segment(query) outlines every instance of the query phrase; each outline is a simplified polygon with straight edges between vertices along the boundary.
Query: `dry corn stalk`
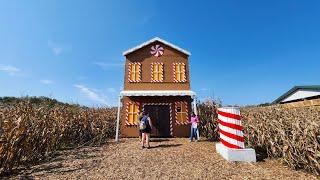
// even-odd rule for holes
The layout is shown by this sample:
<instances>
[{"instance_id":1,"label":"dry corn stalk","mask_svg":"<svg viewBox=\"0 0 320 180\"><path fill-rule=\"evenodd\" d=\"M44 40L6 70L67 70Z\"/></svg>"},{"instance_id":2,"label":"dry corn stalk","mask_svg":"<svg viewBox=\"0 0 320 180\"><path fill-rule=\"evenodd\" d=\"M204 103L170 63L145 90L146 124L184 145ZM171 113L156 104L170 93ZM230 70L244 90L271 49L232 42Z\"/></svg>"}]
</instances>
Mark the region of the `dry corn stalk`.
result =
<instances>
[{"instance_id":1,"label":"dry corn stalk","mask_svg":"<svg viewBox=\"0 0 320 180\"><path fill-rule=\"evenodd\" d=\"M96 145L102 143L108 138L114 136L115 126L116 110L112 108L89 108L66 105L47 106L42 104L37 106L27 101L23 101L12 105L4 106L0 106L0 172L10 170L14 167L22 164L35 162L47 157L51 153L62 148L76 147L83 144L90 145Z\"/></svg>"},{"instance_id":2,"label":"dry corn stalk","mask_svg":"<svg viewBox=\"0 0 320 180\"><path fill-rule=\"evenodd\" d=\"M277 106L273 106L256 108L241 108L242 117L242 121L244 124L245 136L248 146L258 149L264 149L269 157L280 157L284 163L295 169L303 169L318 175L320 175L320 106L286 108L277 104Z\"/></svg>"}]
</instances>

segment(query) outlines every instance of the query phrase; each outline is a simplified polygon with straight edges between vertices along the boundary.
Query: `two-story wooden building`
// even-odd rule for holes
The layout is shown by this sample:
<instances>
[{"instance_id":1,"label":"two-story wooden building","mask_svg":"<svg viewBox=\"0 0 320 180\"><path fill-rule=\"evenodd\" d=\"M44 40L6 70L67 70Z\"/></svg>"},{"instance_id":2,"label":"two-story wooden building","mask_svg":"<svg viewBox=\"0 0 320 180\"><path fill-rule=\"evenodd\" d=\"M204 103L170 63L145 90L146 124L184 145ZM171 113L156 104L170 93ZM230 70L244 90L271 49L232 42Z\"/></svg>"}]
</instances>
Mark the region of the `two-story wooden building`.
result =
<instances>
[{"instance_id":1,"label":"two-story wooden building","mask_svg":"<svg viewBox=\"0 0 320 180\"><path fill-rule=\"evenodd\" d=\"M190 130L189 120L192 109L197 110L191 106L191 104L196 94L190 89L189 57L190 53L183 49L159 38L154 38L124 52L125 60L124 89L121 91L119 101L117 135L120 121L121 137L138 137L138 132L137 125L139 112L146 111L150 114L151 119L155 128L151 136L168 137L184 137L189 136ZM122 103L122 109L119 108Z\"/></svg>"}]
</instances>

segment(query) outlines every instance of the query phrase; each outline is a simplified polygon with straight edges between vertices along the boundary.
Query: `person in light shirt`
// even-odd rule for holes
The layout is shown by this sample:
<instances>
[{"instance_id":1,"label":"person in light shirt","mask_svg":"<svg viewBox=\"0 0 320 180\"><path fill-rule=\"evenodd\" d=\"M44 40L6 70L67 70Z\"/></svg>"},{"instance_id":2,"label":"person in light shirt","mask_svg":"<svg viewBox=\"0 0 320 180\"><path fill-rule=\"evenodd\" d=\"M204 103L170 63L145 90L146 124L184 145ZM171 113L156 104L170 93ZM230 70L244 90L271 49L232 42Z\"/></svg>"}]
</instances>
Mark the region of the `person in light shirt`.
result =
<instances>
[{"instance_id":1,"label":"person in light shirt","mask_svg":"<svg viewBox=\"0 0 320 180\"><path fill-rule=\"evenodd\" d=\"M197 115L194 114L196 113L192 113L191 118L191 122L190 120L191 125L191 129L190 142L194 141L193 140L194 137L197 143L198 140L198 136L199 137L197 133L199 132L198 129L199 119Z\"/></svg>"}]
</instances>

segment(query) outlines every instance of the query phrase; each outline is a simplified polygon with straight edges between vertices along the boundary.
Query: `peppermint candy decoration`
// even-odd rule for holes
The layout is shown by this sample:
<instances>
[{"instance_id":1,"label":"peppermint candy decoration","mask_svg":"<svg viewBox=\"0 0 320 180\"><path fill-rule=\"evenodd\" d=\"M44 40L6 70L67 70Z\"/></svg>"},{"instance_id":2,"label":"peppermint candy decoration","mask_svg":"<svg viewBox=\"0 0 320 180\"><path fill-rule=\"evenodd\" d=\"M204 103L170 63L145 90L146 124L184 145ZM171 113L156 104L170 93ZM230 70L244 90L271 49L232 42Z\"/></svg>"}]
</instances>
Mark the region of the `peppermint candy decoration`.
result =
<instances>
[{"instance_id":1,"label":"peppermint candy decoration","mask_svg":"<svg viewBox=\"0 0 320 180\"><path fill-rule=\"evenodd\" d=\"M156 46L152 46L151 49L150 53L156 57L158 57L162 55L163 55L164 51L164 48L159 45L154 45Z\"/></svg>"}]
</instances>

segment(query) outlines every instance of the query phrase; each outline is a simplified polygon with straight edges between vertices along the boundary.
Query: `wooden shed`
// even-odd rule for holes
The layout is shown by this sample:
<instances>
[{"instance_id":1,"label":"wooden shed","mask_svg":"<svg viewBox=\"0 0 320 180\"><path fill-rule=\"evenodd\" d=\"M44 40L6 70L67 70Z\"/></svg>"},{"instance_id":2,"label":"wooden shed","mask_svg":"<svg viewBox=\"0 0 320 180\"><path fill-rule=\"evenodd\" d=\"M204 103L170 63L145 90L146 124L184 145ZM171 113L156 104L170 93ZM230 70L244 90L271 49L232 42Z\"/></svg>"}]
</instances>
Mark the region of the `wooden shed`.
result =
<instances>
[{"instance_id":1,"label":"wooden shed","mask_svg":"<svg viewBox=\"0 0 320 180\"><path fill-rule=\"evenodd\" d=\"M190 88L189 57L191 53L179 47L159 38L154 38L124 52L125 60L124 89L120 92L118 114L118 120L117 135L116 139L118 139L118 130L120 127L121 137L138 137L138 129L137 125L139 112L144 111L148 112L155 128L151 135L155 137L185 137L189 136L190 130L190 126L189 121L192 109L196 106L195 101L195 93Z\"/></svg>"}]
</instances>

